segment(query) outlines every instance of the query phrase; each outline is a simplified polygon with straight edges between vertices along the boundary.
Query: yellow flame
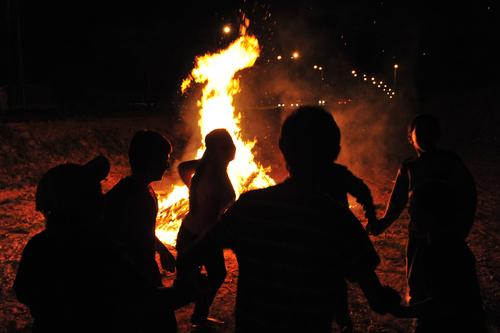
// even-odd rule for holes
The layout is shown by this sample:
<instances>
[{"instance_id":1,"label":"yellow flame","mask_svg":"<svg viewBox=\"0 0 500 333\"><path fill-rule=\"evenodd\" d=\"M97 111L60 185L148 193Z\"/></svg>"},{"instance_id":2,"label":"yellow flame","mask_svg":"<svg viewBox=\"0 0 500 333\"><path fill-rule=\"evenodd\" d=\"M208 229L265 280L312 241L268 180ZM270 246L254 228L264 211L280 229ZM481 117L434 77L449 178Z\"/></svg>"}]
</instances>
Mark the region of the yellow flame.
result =
<instances>
[{"instance_id":1,"label":"yellow flame","mask_svg":"<svg viewBox=\"0 0 500 333\"><path fill-rule=\"evenodd\" d=\"M229 165L228 173L237 195L249 190L266 187L275 184L274 180L267 175L271 168L265 168L255 161L252 151L257 141L246 141L242 139L240 126L241 114L236 113L233 104L233 96L240 91L239 81L234 75L239 71L253 66L260 53L259 43L255 36L247 35L248 19L243 18L243 23L240 29L240 37L225 49L213 54L207 54L196 58L196 65L188 77L182 82L181 89L183 93L188 89L193 82L204 84L202 97L198 102L200 117L198 123L202 139L211 131L218 128L225 128L231 135L236 146L236 157ZM159 196L159 211L156 234L163 242L174 246L177 233L183 218L188 212L189 193L186 186L177 186L165 197ZM201 141L195 157L200 158L205 150L204 143Z\"/></svg>"}]
</instances>

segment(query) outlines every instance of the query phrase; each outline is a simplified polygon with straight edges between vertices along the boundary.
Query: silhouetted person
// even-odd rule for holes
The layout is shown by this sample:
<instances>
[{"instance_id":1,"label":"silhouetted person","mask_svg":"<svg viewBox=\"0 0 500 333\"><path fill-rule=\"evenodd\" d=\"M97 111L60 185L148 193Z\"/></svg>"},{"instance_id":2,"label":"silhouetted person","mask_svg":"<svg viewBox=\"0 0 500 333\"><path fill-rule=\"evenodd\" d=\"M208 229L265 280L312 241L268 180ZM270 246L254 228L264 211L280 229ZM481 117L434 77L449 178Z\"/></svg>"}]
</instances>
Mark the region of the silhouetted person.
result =
<instances>
[{"instance_id":1,"label":"silhouetted person","mask_svg":"<svg viewBox=\"0 0 500 333\"><path fill-rule=\"evenodd\" d=\"M109 162L103 157L98 157L84 165L68 163L57 166L46 172L38 184L36 192L36 210L42 212L46 220L46 229L30 239L24 249L14 284L14 289L19 300L28 306L33 318L33 332L112 332L121 320L120 315L120 296L126 298L136 291L143 296L153 290L144 285L131 282L140 280L140 276L132 276L128 279L130 292L120 292L114 285L119 272L118 268L128 267L123 259L109 247L109 241L101 237L102 233L98 226L102 224L102 195L100 181L105 178L109 171Z\"/></svg>"},{"instance_id":2,"label":"silhouetted person","mask_svg":"<svg viewBox=\"0 0 500 333\"><path fill-rule=\"evenodd\" d=\"M321 183L321 190L333 200L347 208L349 207L347 194L353 196L364 209L368 225L370 225L376 222L376 213L371 192L367 185L359 178L354 175L346 166L336 163L332 163L329 167L321 166L325 169L319 170L324 177ZM343 290L336 309L336 320L340 327L341 332L352 332L353 324L349 312L347 296L347 285L344 284ZM336 127L332 127L332 140L330 143L334 152L334 161L340 152L341 146L340 144L341 138L340 128ZM311 175L315 173L315 170L311 170Z\"/></svg>"},{"instance_id":3,"label":"silhouetted person","mask_svg":"<svg viewBox=\"0 0 500 333\"><path fill-rule=\"evenodd\" d=\"M196 266L184 261L184 249L189 247L198 239L212 230L221 215L235 201L235 192L227 173L227 168L230 161L234 159L236 148L229 133L224 129L217 129L210 132L205 138L206 149L201 159L188 161L181 163L178 168L181 178L189 188L190 209L188 214L183 221L177 237L178 262L177 271L178 283L197 274L201 273L201 266L204 266L207 274L208 289L198 297L192 317L191 322L194 328L202 328L221 322L208 316L210 307L218 290L226 278L226 270L222 248L214 248L202 255Z\"/></svg>"},{"instance_id":4,"label":"silhouetted person","mask_svg":"<svg viewBox=\"0 0 500 333\"><path fill-rule=\"evenodd\" d=\"M153 131L143 130L135 133L130 144L129 153L129 159L131 170L131 175L122 179L105 195L106 203L106 218L110 233L145 275L150 282L158 287L162 286L160 271L155 259L156 252L158 252L163 268L171 272L175 270L175 260L164 244L156 237L155 232L158 207L156 195L150 184L151 182L161 180L164 173L169 167L169 160L172 149L170 142L160 134ZM174 331L176 327L175 315L171 309L166 309L157 313L152 313L150 319L144 328L145 332L155 332L169 330Z\"/></svg>"},{"instance_id":5,"label":"silhouetted person","mask_svg":"<svg viewBox=\"0 0 500 333\"><path fill-rule=\"evenodd\" d=\"M378 223L371 226L371 233L378 235L398 218L408 203L410 218L407 251L407 275L410 299L410 304L415 305L406 315L410 314L419 318L416 332L433 332L456 331L480 332L484 330L482 306L478 282L475 269L475 258L465 241L473 224L477 201L475 185L472 176L462 161L454 152L442 150L437 146L440 135L440 126L438 120L432 115L424 114L414 118L409 127L408 138L418 156L405 160L399 169L384 217Z\"/></svg>"},{"instance_id":6,"label":"silhouetted person","mask_svg":"<svg viewBox=\"0 0 500 333\"><path fill-rule=\"evenodd\" d=\"M234 250L239 264L238 292L236 300L236 332L330 332L336 309L345 287L344 279L348 278L358 283L366 296L372 309L379 313L386 313L390 310L399 307L400 297L393 289L381 285L374 271L379 262L379 258L362 226L350 210L324 190L324 183L331 171L332 164L338 153L338 128L332 116L324 109L313 107L301 107L287 118L282 126L280 146L291 176L282 183L268 188L244 193L225 213L213 231L191 250L193 258L211 246L223 246Z\"/></svg>"}]
</instances>

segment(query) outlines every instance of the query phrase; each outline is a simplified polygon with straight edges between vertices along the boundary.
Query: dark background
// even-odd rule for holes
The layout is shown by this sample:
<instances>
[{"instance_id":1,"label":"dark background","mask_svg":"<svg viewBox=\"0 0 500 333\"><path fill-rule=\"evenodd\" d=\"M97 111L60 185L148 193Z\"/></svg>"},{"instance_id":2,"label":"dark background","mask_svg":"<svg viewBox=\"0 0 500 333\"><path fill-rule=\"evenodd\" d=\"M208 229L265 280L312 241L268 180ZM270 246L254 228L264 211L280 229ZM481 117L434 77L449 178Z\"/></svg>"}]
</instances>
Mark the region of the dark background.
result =
<instances>
[{"instance_id":1,"label":"dark background","mask_svg":"<svg viewBox=\"0 0 500 333\"><path fill-rule=\"evenodd\" d=\"M392 81L393 64L398 64L398 87L412 92L406 95L416 105L424 106L439 99L481 99L481 108L490 108L499 89L498 53L497 46L499 41L498 6L494 1L357 1L291 1L143 2L43 1L3 0L0 11L3 15L0 85L4 91L3 103L8 100L8 110L2 109L4 116L29 118L50 114L95 114L104 115L120 112L175 112L180 102L179 85L192 68L194 56L223 47L236 37L236 33L226 36L221 33L223 24L231 24L235 32L243 11L251 20L250 30L258 36L263 52L258 62L264 76L266 66L276 66L276 55L282 55L287 59L294 50L300 50L301 59L291 66L297 77L303 77L315 63L325 65L326 86L334 86L339 97L349 97L353 85L350 68ZM255 104L267 104L259 100Z\"/></svg>"}]
</instances>

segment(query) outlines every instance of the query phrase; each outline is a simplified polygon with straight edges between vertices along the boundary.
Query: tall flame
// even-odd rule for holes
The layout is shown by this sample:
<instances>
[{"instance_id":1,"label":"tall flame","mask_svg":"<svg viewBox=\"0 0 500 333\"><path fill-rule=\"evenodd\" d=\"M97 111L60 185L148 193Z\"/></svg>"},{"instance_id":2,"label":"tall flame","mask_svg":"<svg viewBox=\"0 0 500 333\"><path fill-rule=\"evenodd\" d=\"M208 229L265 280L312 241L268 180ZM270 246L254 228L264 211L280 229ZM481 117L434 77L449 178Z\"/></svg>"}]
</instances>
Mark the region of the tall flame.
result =
<instances>
[{"instance_id":1,"label":"tall flame","mask_svg":"<svg viewBox=\"0 0 500 333\"><path fill-rule=\"evenodd\" d=\"M234 75L239 71L253 66L260 53L257 37L247 34L248 20L244 18L244 22L240 29L240 37L225 49L213 54L207 54L196 58L196 65L188 77L182 83L181 88L183 93L190 87L193 82L204 84L202 97L197 103L200 117L198 123L202 139L211 131L218 128L225 128L231 135L236 147L236 157L229 165L228 173L237 195L249 190L274 185L274 180L266 174L271 168L265 168L255 161L252 151L257 141L244 141L241 136L241 130L240 126L241 114L236 112L233 103L233 96L240 91L239 81ZM165 243L173 245L182 220L189 210L188 204L189 194L186 186L175 186L167 196L159 198L159 211L156 234ZM205 149L205 144L201 141L195 157L200 159Z\"/></svg>"}]
</instances>

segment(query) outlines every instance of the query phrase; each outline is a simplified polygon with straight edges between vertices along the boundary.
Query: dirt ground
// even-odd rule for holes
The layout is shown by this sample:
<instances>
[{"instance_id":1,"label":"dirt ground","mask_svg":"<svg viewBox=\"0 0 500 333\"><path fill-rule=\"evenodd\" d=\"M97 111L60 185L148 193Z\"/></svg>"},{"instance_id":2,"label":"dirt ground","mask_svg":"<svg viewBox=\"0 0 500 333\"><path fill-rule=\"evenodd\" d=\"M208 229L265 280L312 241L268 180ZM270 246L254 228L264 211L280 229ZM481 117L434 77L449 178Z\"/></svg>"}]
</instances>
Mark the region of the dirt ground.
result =
<instances>
[{"instance_id":1,"label":"dirt ground","mask_svg":"<svg viewBox=\"0 0 500 333\"><path fill-rule=\"evenodd\" d=\"M103 187L107 191L123 176L128 173L126 155L128 143L134 131L139 128L152 128L170 134L166 123L173 120L159 117L88 120L66 120L0 124L0 329L0 333L13 332L30 332L31 319L26 307L17 302L11 287L15 275L22 250L29 238L44 228L42 217L34 209L34 192L36 183L43 172L54 165L66 161L83 162L98 154L104 154L112 161L112 170ZM500 231L500 181L498 177L498 169L500 165L500 139L496 134L500 126L488 123L485 129L459 151L474 175L479 193L479 203L476 222L468 241L477 259L477 269L481 285L481 291L490 322L492 332L498 332L500 320ZM372 239L382 259L377 272L384 283L393 286L404 296L406 292L404 264L405 241L408 219L405 215L382 235ZM413 320L398 320L388 315L381 316L371 312L357 285L349 285L350 307L357 332L412 332ZM236 259L231 251L225 252L228 275L211 309L211 315L224 321L219 332L231 332L234 326L233 314L238 274ZM366 179L381 213L392 186L392 181L398 167L396 163L389 168L372 171L377 176ZM180 332L189 332L189 317L193 306L189 306L176 312ZM164 275L164 283L169 286L175 276L169 273ZM183 147L185 142L172 137L175 147ZM354 205L353 210L361 217L360 207ZM180 158L179 153L174 154L174 158ZM338 331L334 324L333 333Z\"/></svg>"}]
</instances>

